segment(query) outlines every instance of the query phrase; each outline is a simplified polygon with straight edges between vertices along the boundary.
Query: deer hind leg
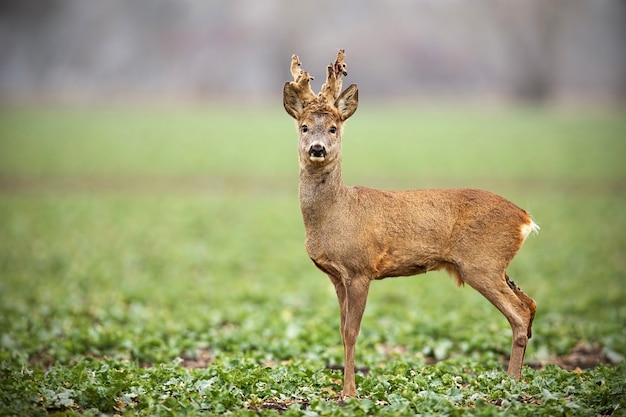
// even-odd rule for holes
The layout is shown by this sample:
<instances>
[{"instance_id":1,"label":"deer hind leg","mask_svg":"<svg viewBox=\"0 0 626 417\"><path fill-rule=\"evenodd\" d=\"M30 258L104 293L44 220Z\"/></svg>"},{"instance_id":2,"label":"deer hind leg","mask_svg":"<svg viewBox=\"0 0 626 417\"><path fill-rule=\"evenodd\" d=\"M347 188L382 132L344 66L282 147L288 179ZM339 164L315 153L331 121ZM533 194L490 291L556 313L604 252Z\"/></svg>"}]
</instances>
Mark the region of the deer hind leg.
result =
<instances>
[{"instance_id":1,"label":"deer hind leg","mask_svg":"<svg viewBox=\"0 0 626 417\"><path fill-rule=\"evenodd\" d=\"M521 303L529 308L530 312L530 318L527 329L527 336L529 340L532 336L532 326L534 319L536 311L536 302L530 297L521 290L509 277L505 272L505 279L507 284L515 294L518 298Z\"/></svg>"},{"instance_id":2,"label":"deer hind leg","mask_svg":"<svg viewBox=\"0 0 626 417\"><path fill-rule=\"evenodd\" d=\"M344 349L344 383L342 393L342 398L351 397L356 396L355 369L354 359L356 342L359 334L361 321L365 307L369 288L369 280L353 280L347 283L343 281L339 282L333 279L338 297L341 311L341 332Z\"/></svg>"},{"instance_id":3,"label":"deer hind leg","mask_svg":"<svg viewBox=\"0 0 626 417\"><path fill-rule=\"evenodd\" d=\"M481 293L506 317L512 329L512 346L508 369L508 374L516 379L521 379L521 371L527 344L532 334L532 324L536 309L536 303L515 285L505 272L488 275L482 275L468 274L464 276L464 281Z\"/></svg>"}]
</instances>

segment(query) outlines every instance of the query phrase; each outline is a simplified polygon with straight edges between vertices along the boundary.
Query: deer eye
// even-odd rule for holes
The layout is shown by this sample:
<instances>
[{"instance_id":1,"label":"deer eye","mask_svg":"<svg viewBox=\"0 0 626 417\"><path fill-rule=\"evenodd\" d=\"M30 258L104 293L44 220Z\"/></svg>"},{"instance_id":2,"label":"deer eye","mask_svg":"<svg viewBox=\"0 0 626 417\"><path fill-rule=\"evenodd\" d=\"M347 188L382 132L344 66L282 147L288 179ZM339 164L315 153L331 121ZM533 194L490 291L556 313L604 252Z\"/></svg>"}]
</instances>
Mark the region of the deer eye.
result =
<instances>
[{"instance_id":1,"label":"deer eye","mask_svg":"<svg viewBox=\"0 0 626 417\"><path fill-rule=\"evenodd\" d=\"M331 126L333 127L330 127L329 131L331 134L335 134L337 131L337 127L335 126Z\"/></svg>"},{"instance_id":2,"label":"deer eye","mask_svg":"<svg viewBox=\"0 0 626 417\"><path fill-rule=\"evenodd\" d=\"M308 131L308 126L306 125L302 125L301 128L301 132L303 133L307 133Z\"/></svg>"}]
</instances>

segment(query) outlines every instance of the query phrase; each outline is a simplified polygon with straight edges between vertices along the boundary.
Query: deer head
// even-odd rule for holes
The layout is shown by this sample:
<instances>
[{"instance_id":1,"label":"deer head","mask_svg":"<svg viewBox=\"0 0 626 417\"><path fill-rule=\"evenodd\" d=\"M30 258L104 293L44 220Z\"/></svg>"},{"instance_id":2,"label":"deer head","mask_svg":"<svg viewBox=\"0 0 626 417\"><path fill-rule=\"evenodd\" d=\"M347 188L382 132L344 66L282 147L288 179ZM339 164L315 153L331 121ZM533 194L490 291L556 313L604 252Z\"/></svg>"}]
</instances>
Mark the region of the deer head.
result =
<instances>
[{"instance_id":1,"label":"deer head","mask_svg":"<svg viewBox=\"0 0 626 417\"><path fill-rule=\"evenodd\" d=\"M354 83L341 93L342 83L341 77L347 75L344 59L344 50L339 50L336 60L327 67L327 78L319 94L315 94L312 90L310 84L311 77L308 72L302 70L300 60L296 55L292 55L291 66L291 71L294 81L285 83L283 91L283 102L285 110L296 120L299 134L299 150L301 166L310 166L327 165L340 158L341 154L341 137L343 129L343 123L356 111L358 104L358 88Z\"/></svg>"}]
</instances>

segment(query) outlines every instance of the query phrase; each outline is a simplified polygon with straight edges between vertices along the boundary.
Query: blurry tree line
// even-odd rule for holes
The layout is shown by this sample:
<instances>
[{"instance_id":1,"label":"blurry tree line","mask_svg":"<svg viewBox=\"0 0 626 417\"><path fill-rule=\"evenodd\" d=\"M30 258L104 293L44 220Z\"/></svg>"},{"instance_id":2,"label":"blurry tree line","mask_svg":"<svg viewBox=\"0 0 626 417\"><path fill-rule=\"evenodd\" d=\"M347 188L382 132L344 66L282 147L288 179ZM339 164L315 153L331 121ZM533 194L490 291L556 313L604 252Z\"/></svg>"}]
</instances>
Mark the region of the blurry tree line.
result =
<instances>
[{"instance_id":1,"label":"blurry tree line","mask_svg":"<svg viewBox=\"0 0 626 417\"><path fill-rule=\"evenodd\" d=\"M2 100L73 99L99 100L132 98L237 99L279 98L283 83L289 79L289 62L292 52L300 55L305 68L316 77L314 88L322 84L325 67L340 47L347 50L348 82L358 82L362 90L372 96L430 97L435 96L502 97L539 102L554 99L626 101L626 0L323 0L303 2L290 0L43 0L0 0L0 96Z\"/></svg>"}]
</instances>

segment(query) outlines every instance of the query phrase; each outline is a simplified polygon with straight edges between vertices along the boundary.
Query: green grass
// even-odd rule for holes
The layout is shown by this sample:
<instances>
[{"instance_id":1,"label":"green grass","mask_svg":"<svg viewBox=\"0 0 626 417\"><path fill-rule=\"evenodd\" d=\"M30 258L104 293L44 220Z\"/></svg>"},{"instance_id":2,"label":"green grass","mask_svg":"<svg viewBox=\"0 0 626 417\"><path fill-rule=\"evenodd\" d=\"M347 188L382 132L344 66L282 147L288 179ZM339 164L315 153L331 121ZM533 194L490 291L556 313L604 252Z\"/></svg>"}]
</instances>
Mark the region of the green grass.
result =
<instances>
[{"instance_id":1,"label":"green grass","mask_svg":"<svg viewBox=\"0 0 626 417\"><path fill-rule=\"evenodd\" d=\"M568 353L579 343L600 347L617 364L572 372L550 365L542 369L524 368L523 382L509 381L503 367L510 347L510 330L504 318L471 288L458 288L442 273L373 283L357 349L357 365L370 371L356 375L360 398L342 404L335 401L341 386L342 349L338 328L338 307L331 284L310 262L303 247L303 229L297 199L296 135L292 120L277 106L262 109L203 107L167 109L110 108L94 109L4 109L0 111L0 415L198 415L202 414L275 415L281 407L286 415L625 415L626 293L626 122L620 113L542 110L387 108L364 105L347 124L344 136L344 177L347 183L390 188L417 188L443 186L489 188L531 211L542 228L539 235L530 237L509 269L511 277L538 302L538 312L526 358L529 363L545 362ZM190 366L192 360L201 361L200 369Z\"/></svg>"}]
</instances>

